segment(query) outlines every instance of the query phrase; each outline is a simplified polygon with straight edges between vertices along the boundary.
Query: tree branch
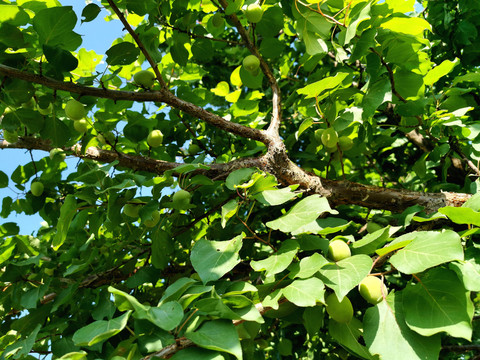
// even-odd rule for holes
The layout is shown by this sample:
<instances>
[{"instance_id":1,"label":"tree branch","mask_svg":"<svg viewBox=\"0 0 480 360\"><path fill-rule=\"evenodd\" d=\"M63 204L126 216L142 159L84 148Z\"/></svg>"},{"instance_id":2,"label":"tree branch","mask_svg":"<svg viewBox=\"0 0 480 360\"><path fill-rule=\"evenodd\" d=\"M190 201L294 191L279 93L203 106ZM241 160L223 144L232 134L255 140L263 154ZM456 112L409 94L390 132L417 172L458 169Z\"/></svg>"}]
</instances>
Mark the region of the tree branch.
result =
<instances>
[{"instance_id":1,"label":"tree branch","mask_svg":"<svg viewBox=\"0 0 480 360\"><path fill-rule=\"evenodd\" d=\"M275 78L269 66L260 54L256 46L250 38L246 30L242 25L236 14L233 14L228 16L237 29L248 50L260 60L260 67L267 78L273 94L272 97L272 118L269 126L266 132L273 137L279 137L279 128L282 121L281 91ZM224 9L225 9L228 5L226 0L218 0Z\"/></svg>"},{"instance_id":2,"label":"tree branch","mask_svg":"<svg viewBox=\"0 0 480 360\"><path fill-rule=\"evenodd\" d=\"M123 14L112 0L107 0L110 6L124 26L128 32L133 38L137 45L140 49L149 63L153 70L162 88L166 89L167 87L165 82L158 68L157 64L146 49L143 44L139 37L135 32L127 21Z\"/></svg>"},{"instance_id":3,"label":"tree branch","mask_svg":"<svg viewBox=\"0 0 480 360\"><path fill-rule=\"evenodd\" d=\"M0 74L43 85L53 89L65 91L78 94L111 99L116 101L121 100L126 100L140 102L163 102L170 106L183 111L194 117L202 120L211 125L240 136L262 142L268 145L271 141L270 137L264 131L248 127L229 121L198 106L180 99L167 90L163 89L159 91L145 91L137 92L131 91L113 90L84 86L69 82L60 81L47 77L22 71L2 64L0 64Z\"/></svg>"}]
</instances>

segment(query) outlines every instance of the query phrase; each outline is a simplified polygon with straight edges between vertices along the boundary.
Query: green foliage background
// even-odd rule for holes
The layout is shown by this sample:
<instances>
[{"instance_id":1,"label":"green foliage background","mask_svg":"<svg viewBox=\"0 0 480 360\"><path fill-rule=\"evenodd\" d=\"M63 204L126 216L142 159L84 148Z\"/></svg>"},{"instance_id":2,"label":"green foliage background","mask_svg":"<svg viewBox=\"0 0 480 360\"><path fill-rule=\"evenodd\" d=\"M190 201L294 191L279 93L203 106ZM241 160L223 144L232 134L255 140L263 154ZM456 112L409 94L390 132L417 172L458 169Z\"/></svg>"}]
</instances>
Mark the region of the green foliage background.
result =
<instances>
[{"instance_id":1,"label":"green foliage background","mask_svg":"<svg viewBox=\"0 0 480 360\"><path fill-rule=\"evenodd\" d=\"M10 175L0 171L0 187L15 187L23 196L2 198L1 217L16 213L39 214L46 223L33 235L23 235L13 221L0 224L0 359L150 359L154 357L178 359L458 359L474 359L479 350L478 316L480 281L478 165L480 154L478 43L480 5L473 1L422 1L422 12L415 12L415 0L264 0L262 21L250 25L242 10L254 0L107 0L86 5L79 20L72 8L57 1L0 1L0 113L3 138L0 147L49 151L57 147L80 162L72 172L60 156L47 155L20 166ZM95 20L103 6L111 13L104 21L122 21L126 31L101 55L82 47L82 38L102 35L75 33L75 23ZM380 303L371 306L358 294L357 285L369 274L380 277L388 289ZM355 316L347 323L338 323L326 313L325 298L334 291L338 299L350 298ZM83 103L87 111L88 131L79 134L63 107L72 97ZM325 148L320 133L328 128L353 141L352 149ZM352 255L335 263L328 258L328 243L335 238L348 242ZM158 79L152 89L145 89L132 82L133 73L151 67ZM251 53L261 59L261 71L254 75L242 68L242 60ZM419 198L432 199L445 191L458 201L426 206ZM152 149L145 139L154 128L163 132L163 145ZM46 186L41 196L33 196L26 185L34 179ZM181 204L171 200L180 187L190 192L191 200ZM343 192L355 183L367 185L366 196ZM136 203L140 211L136 219L123 214L124 205ZM218 12L225 21L215 28L211 18ZM145 226L158 210L161 220L153 226ZM105 71L96 71L102 60L108 65Z\"/></svg>"}]
</instances>

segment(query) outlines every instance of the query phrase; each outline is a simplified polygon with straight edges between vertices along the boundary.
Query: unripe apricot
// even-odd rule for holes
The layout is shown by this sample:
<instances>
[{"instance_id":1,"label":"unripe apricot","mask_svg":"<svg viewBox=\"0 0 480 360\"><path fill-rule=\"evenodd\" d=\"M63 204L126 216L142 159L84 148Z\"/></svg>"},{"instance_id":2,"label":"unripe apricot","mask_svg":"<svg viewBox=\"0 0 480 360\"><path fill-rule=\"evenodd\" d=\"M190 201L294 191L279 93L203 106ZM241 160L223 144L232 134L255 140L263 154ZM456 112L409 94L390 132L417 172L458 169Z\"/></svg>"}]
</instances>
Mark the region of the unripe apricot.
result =
<instances>
[{"instance_id":1,"label":"unripe apricot","mask_svg":"<svg viewBox=\"0 0 480 360\"><path fill-rule=\"evenodd\" d=\"M37 196L35 197L41 196L44 190L44 184L38 181L35 181L31 183L31 191L32 195Z\"/></svg>"},{"instance_id":2,"label":"unripe apricot","mask_svg":"<svg viewBox=\"0 0 480 360\"><path fill-rule=\"evenodd\" d=\"M150 132L147 138L147 143L152 147L157 147L161 145L163 141L163 135L161 131L159 130L154 130Z\"/></svg>"},{"instance_id":3,"label":"unripe apricot","mask_svg":"<svg viewBox=\"0 0 480 360\"><path fill-rule=\"evenodd\" d=\"M375 276L368 276L362 280L359 285L358 288L361 295L366 301L374 305L382 301L383 297L387 295L388 291L386 287L383 283L381 279Z\"/></svg>"},{"instance_id":4,"label":"unripe apricot","mask_svg":"<svg viewBox=\"0 0 480 360\"><path fill-rule=\"evenodd\" d=\"M340 240L336 239L338 240L334 240L329 244L328 253L330 258L335 261L339 261L343 259L347 258L351 256L351 252L349 247L344 241Z\"/></svg>"},{"instance_id":5,"label":"unripe apricot","mask_svg":"<svg viewBox=\"0 0 480 360\"><path fill-rule=\"evenodd\" d=\"M70 99L66 104L65 108L65 112L66 116L72 120L79 120L84 118L86 114L83 104L78 101L74 99Z\"/></svg>"},{"instance_id":6,"label":"unripe apricot","mask_svg":"<svg viewBox=\"0 0 480 360\"><path fill-rule=\"evenodd\" d=\"M88 127L88 123L85 119L81 119L79 120L75 120L73 125L74 125L75 130L79 132L84 133L87 131Z\"/></svg>"},{"instance_id":7,"label":"unripe apricot","mask_svg":"<svg viewBox=\"0 0 480 360\"><path fill-rule=\"evenodd\" d=\"M211 20L214 27L218 28L224 25L224 20L221 13L219 12L218 12L213 15Z\"/></svg>"},{"instance_id":8,"label":"unripe apricot","mask_svg":"<svg viewBox=\"0 0 480 360\"><path fill-rule=\"evenodd\" d=\"M353 140L347 136L342 136L338 138L338 143L342 151L346 151L350 150L353 146Z\"/></svg>"},{"instance_id":9,"label":"unripe apricot","mask_svg":"<svg viewBox=\"0 0 480 360\"><path fill-rule=\"evenodd\" d=\"M326 310L332 319L340 323L348 323L352 319L353 315L353 307L350 300L345 296L341 302L338 299L334 292L327 297L325 302L326 304Z\"/></svg>"},{"instance_id":10,"label":"unripe apricot","mask_svg":"<svg viewBox=\"0 0 480 360\"><path fill-rule=\"evenodd\" d=\"M321 140L324 146L328 148L334 148L338 142L338 136L336 132L332 127L325 129L321 135Z\"/></svg>"},{"instance_id":11,"label":"unripe apricot","mask_svg":"<svg viewBox=\"0 0 480 360\"><path fill-rule=\"evenodd\" d=\"M259 4L251 4L249 5L248 5L245 11L245 15L248 21L252 23L258 23L261 19L263 15L263 10Z\"/></svg>"},{"instance_id":12,"label":"unripe apricot","mask_svg":"<svg viewBox=\"0 0 480 360\"><path fill-rule=\"evenodd\" d=\"M136 73L135 73L133 78L135 83L142 86L146 88L150 88L153 86L155 78L155 74L154 74L150 71L146 70L142 70Z\"/></svg>"},{"instance_id":13,"label":"unripe apricot","mask_svg":"<svg viewBox=\"0 0 480 360\"><path fill-rule=\"evenodd\" d=\"M139 212L142 206L141 201L137 199L133 199L131 202L126 204L123 208L123 213L128 216L133 218L138 219L139 215Z\"/></svg>"},{"instance_id":14,"label":"unripe apricot","mask_svg":"<svg viewBox=\"0 0 480 360\"><path fill-rule=\"evenodd\" d=\"M245 70L251 73L255 73L258 69L260 65L260 60L254 55L247 55L249 56L245 57L242 63L243 66Z\"/></svg>"},{"instance_id":15,"label":"unripe apricot","mask_svg":"<svg viewBox=\"0 0 480 360\"><path fill-rule=\"evenodd\" d=\"M144 221L145 226L149 227L153 227L159 222L160 218L160 213L158 210L154 210L151 215L151 218Z\"/></svg>"}]
</instances>

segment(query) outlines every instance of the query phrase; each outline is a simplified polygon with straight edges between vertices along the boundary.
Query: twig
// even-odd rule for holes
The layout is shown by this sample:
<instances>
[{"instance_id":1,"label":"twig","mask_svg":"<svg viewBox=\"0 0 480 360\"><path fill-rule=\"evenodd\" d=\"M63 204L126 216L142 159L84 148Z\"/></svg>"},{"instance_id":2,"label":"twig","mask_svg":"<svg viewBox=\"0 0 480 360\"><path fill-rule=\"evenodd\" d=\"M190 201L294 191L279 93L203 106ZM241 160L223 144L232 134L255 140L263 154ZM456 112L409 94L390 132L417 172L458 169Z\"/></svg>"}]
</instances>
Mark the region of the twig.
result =
<instances>
[{"instance_id":1,"label":"twig","mask_svg":"<svg viewBox=\"0 0 480 360\"><path fill-rule=\"evenodd\" d=\"M128 22L123 14L112 0L107 0L110 6L124 26L125 28L132 37L142 52L152 68L162 88L166 89L166 84L158 68L157 64L146 49L143 44L139 37L132 28Z\"/></svg>"}]
</instances>

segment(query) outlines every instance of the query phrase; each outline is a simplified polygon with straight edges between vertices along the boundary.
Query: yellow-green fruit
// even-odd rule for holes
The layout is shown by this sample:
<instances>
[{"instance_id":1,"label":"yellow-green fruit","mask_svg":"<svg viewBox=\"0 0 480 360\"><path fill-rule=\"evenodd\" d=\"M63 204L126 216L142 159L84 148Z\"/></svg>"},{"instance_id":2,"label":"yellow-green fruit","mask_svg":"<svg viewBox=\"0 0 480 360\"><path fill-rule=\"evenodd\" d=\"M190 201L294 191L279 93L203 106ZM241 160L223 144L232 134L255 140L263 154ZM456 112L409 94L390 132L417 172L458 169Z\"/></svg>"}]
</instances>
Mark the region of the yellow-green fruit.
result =
<instances>
[{"instance_id":1,"label":"yellow-green fruit","mask_svg":"<svg viewBox=\"0 0 480 360\"><path fill-rule=\"evenodd\" d=\"M126 204L123 208L123 213L128 216L137 219L139 216L139 212L142 206L141 201L137 199L133 199L131 202Z\"/></svg>"},{"instance_id":2,"label":"yellow-green fruit","mask_svg":"<svg viewBox=\"0 0 480 360\"><path fill-rule=\"evenodd\" d=\"M201 149L197 144L193 144L191 145L190 145L188 149L188 153L191 155L194 155L201 151Z\"/></svg>"},{"instance_id":3,"label":"yellow-green fruit","mask_svg":"<svg viewBox=\"0 0 480 360\"><path fill-rule=\"evenodd\" d=\"M112 133L108 132L104 134L106 135L100 134L100 133L96 136L98 141L102 144L106 144L108 143L113 144L115 141L115 137Z\"/></svg>"},{"instance_id":4,"label":"yellow-green fruit","mask_svg":"<svg viewBox=\"0 0 480 360\"><path fill-rule=\"evenodd\" d=\"M259 68L260 64L260 61L256 56L252 55L247 55L249 56L245 57L242 63L243 66L245 70L251 73L255 73Z\"/></svg>"},{"instance_id":5,"label":"yellow-green fruit","mask_svg":"<svg viewBox=\"0 0 480 360\"><path fill-rule=\"evenodd\" d=\"M383 296L387 295L388 291L386 287L383 283L381 279L375 276L368 276L362 280L359 285L358 288L361 295L365 300L371 304L375 305L383 300Z\"/></svg>"},{"instance_id":6,"label":"yellow-green fruit","mask_svg":"<svg viewBox=\"0 0 480 360\"><path fill-rule=\"evenodd\" d=\"M157 147L161 145L163 141L163 135L161 131L159 130L154 130L150 132L147 138L147 143L152 147Z\"/></svg>"},{"instance_id":7,"label":"yellow-green fruit","mask_svg":"<svg viewBox=\"0 0 480 360\"><path fill-rule=\"evenodd\" d=\"M338 240L334 240L329 244L328 253L330 258L335 261L339 261L343 259L347 258L351 256L351 252L349 247L344 241L340 240L336 239Z\"/></svg>"},{"instance_id":8,"label":"yellow-green fruit","mask_svg":"<svg viewBox=\"0 0 480 360\"><path fill-rule=\"evenodd\" d=\"M350 150L353 146L353 140L347 136L342 136L338 138L338 143L342 151L346 151Z\"/></svg>"},{"instance_id":9,"label":"yellow-green fruit","mask_svg":"<svg viewBox=\"0 0 480 360\"><path fill-rule=\"evenodd\" d=\"M321 138L324 131L324 129L317 129L314 133L315 140L318 142L321 142L322 141Z\"/></svg>"},{"instance_id":10,"label":"yellow-green fruit","mask_svg":"<svg viewBox=\"0 0 480 360\"><path fill-rule=\"evenodd\" d=\"M88 123L85 119L81 119L79 120L75 120L74 122L74 126L75 130L79 132L84 133L87 131L88 127Z\"/></svg>"},{"instance_id":11,"label":"yellow-green fruit","mask_svg":"<svg viewBox=\"0 0 480 360\"><path fill-rule=\"evenodd\" d=\"M187 191L182 189L178 191L173 195L172 200L173 203L176 208L183 208L189 205L191 197L191 194Z\"/></svg>"},{"instance_id":12,"label":"yellow-green fruit","mask_svg":"<svg viewBox=\"0 0 480 360\"><path fill-rule=\"evenodd\" d=\"M327 297L325 302L326 304L326 310L332 319L340 323L348 323L352 319L353 315L353 308L351 303L349 299L345 296L340 303L335 293L332 293Z\"/></svg>"},{"instance_id":13,"label":"yellow-green fruit","mask_svg":"<svg viewBox=\"0 0 480 360\"><path fill-rule=\"evenodd\" d=\"M332 148L335 147L338 142L338 136L336 132L333 128L332 129L331 127L324 130L321 136L321 140L324 146L328 148Z\"/></svg>"},{"instance_id":14,"label":"yellow-green fruit","mask_svg":"<svg viewBox=\"0 0 480 360\"><path fill-rule=\"evenodd\" d=\"M221 13L218 12L213 15L211 20L214 27L218 28L224 25L224 20Z\"/></svg>"},{"instance_id":15,"label":"yellow-green fruit","mask_svg":"<svg viewBox=\"0 0 480 360\"><path fill-rule=\"evenodd\" d=\"M60 162L64 160L66 156L64 151L60 148L55 148L50 151L49 156L51 160Z\"/></svg>"},{"instance_id":16,"label":"yellow-green fruit","mask_svg":"<svg viewBox=\"0 0 480 360\"><path fill-rule=\"evenodd\" d=\"M44 184L38 181L35 181L31 183L31 189L30 187L31 193L35 196L41 196L44 190Z\"/></svg>"},{"instance_id":17,"label":"yellow-green fruit","mask_svg":"<svg viewBox=\"0 0 480 360\"><path fill-rule=\"evenodd\" d=\"M381 229L383 229L382 225L379 224L373 221L369 221L366 228L368 233L372 233Z\"/></svg>"},{"instance_id":18,"label":"yellow-green fruit","mask_svg":"<svg viewBox=\"0 0 480 360\"><path fill-rule=\"evenodd\" d=\"M75 99L70 99L67 103L65 107L65 112L66 116L72 120L79 120L84 118L86 114L86 112L83 104Z\"/></svg>"},{"instance_id":19,"label":"yellow-green fruit","mask_svg":"<svg viewBox=\"0 0 480 360\"><path fill-rule=\"evenodd\" d=\"M159 222L160 218L160 213L158 210L154 210L151 215L151 218L144 221L145 226L150 227L154 227Z\"/></svg>"},{"instance_id":20,"label":"yellow-green fruit","mask_svg":"<svg viewBox=\"0 0 480 360\"><path fill-rule=\"evenodd\" d=\"M155 74L154 74L150 71L146 70L142 70L136 73L135 73L133 78L135 83L146 88L150 88L153 86L155 78Z\"/></svg>"},{"instance_id":21,"label":"yellow-green fruit","mask_svg":"<svg viewBox=\"0 0 480 360\"><path fill-rule=\"evenodd\" d=\"M40 114L44 115L48 115L48 114L52 113L53 109L53 107L52 103L49 103L48 107L44 109L39 106L37 106L37 110Z\"/></svg>"},{"instance_id":22,"label":"yellow-green fruit","mask_svg":"<svg viewBox=\"0 0 480 360\"><path fill-rule=\"evenodd\" d=\"M245 15L248 21L252 23L258 23L261 19L263 15L263 11L260 5L256 4L250 4L252 5L248 5L245 11Z\"/></svg>"},{"instance_id":23,"label":"yellow-green fruit","mask_svg":"<svg viewBox=\"0 0 480 360\"><path fill-rule=\"evenodd\" d=\"M10 143L16 143L18 140L18 135L16 131L12 132L6 131L8 130L3 130L3 134L4 140L5 140Z\"/></svg>"}]
</instances>

